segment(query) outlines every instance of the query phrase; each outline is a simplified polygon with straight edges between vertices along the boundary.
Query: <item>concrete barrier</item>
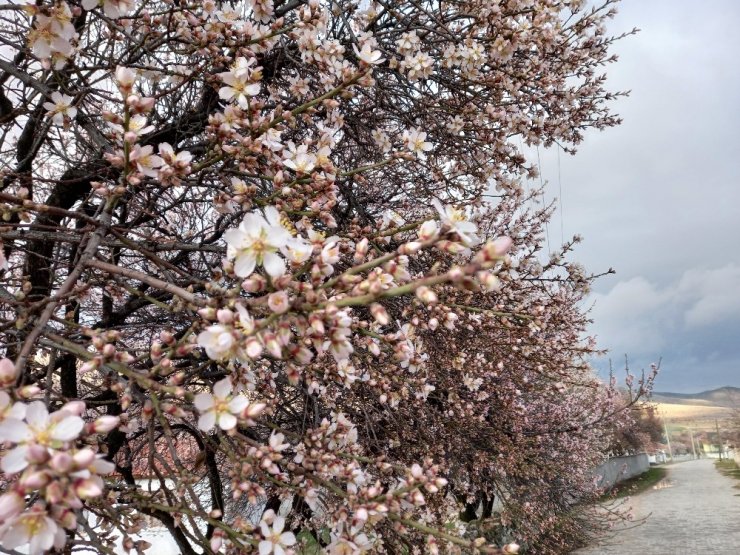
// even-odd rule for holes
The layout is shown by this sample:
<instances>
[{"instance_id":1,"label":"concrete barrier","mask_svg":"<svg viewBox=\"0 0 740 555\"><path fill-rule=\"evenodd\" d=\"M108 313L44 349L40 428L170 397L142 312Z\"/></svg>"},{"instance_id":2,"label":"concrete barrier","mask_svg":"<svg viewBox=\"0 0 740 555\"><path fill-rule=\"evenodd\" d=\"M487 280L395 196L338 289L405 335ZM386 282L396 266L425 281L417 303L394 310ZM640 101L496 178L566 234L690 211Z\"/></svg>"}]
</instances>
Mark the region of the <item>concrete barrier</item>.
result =
<instances>
[{"instance_id":1,"label":"concrete barrier","mask_svg":"<svg viewBox=\"0 0 740 555\"><path fill-rule=\"evenodd\" d=\"M611 488L614 484L646 472L649 468L648 454L642 453L643 454L615 457L610 458L594 469L593 473L597 481L597 485L603 488Z\"/></svg>"}]
</instances>

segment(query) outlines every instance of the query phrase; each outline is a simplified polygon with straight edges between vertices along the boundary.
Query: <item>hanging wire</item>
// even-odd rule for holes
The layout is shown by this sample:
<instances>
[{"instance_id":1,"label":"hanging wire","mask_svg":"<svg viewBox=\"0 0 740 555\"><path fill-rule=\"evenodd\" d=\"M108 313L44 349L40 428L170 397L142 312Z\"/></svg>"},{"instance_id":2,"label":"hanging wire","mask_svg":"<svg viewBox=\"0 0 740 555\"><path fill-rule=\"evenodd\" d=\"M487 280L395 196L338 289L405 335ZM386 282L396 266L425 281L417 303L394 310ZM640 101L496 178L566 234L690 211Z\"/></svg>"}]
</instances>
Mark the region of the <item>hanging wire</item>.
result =
<instances>
[{"instance_id":1,"label":"hanging wire","mask_svg":"<svg viewBox=\"0 0 740 555\"><path fill-rule=\"evenodd\" d=\"M537 145L536 148L538 169L540 185L540 190L542 199L543 209L544 211L546 204L545 205L544 183L542 173L542 169L540 156L539 145ZM548 253L549 254L552 252L550 244L549 225L547 221L545 221L545 227L547 243Z\"/></svg>"},{"instance_id":2,"label":"hanging wire","mask_svg":"<svg viewBox=\"0 0 740 555\"><path fill-rule=\"evenodd\" d=\"M564 201L562 189L561 172L561 163L560 156L561 148L559 144L557 144L557 158L558 180L559 195L560 213L561 240L561 244L565 244L564 237Z\"/></svg>"}]
</instances>

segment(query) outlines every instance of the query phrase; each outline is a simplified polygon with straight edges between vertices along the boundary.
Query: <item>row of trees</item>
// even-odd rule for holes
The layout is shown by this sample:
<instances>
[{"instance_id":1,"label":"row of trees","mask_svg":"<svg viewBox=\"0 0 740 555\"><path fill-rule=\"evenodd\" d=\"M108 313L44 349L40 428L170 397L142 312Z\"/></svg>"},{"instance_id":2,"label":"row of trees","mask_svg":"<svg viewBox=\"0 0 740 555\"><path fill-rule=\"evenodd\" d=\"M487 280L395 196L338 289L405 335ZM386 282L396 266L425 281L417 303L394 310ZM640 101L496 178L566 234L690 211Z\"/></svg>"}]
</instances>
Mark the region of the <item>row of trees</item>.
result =
<instances>
[{"instance_id":1,"label":"row of trees","mask_svg":"<svg viewBox=\"0 0 740 555\"><path fill-rule=\"evenodd\" d=\"M0 5L0 122L2 281L0 432L4 492L0 498L0 546L38 553L84 546L102 553L145 548L135 534L153 521L167 529L181 553L393 552L559 552L597 532L601 524L587 509L598 494L590 470L609 448L614 432L631 423L616 387L597 381L586 361L595 351L582 301L594 277L568 258L578 237L554 253L543 252L543 229L551 212L522 184L536 173L522 146L557 145L571 152L587 129L615 126L602 68L614 60L604 22L614 14L611 0L590 8L579 0L435 1L265 0L184 2L179 0L40 0ZM463 525L473 517L489 517L487 528ZM633 385L638 396L649 386L650 377Z\"/></svg>"}]
</instances>

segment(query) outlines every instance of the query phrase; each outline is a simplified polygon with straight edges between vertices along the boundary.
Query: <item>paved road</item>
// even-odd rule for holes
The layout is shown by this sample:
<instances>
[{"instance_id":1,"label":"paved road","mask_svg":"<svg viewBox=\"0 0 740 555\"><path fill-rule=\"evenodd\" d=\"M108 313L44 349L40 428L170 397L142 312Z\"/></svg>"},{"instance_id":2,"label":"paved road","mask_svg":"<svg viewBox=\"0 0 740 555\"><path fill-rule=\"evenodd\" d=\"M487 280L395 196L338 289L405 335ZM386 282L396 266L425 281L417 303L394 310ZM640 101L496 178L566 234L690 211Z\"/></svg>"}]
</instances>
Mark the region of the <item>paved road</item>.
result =
<instances>
[{"instance_id":1,"label":"paved road","mask_svg":"<svg viewBox=\"0 0 740 555\"><path fill-rule=\"evenodd\" d=\"M624 530L599 545L576 551L576 555L682 555L686 554L729 555L740 555L740 490L732 487L739 482L722 475L715 469L712 460L703 459L670 465L666 482L662 486L631 498L630 504L637 519L650 515L646 522L638 527Z\"/></svg>"}]
</instances>

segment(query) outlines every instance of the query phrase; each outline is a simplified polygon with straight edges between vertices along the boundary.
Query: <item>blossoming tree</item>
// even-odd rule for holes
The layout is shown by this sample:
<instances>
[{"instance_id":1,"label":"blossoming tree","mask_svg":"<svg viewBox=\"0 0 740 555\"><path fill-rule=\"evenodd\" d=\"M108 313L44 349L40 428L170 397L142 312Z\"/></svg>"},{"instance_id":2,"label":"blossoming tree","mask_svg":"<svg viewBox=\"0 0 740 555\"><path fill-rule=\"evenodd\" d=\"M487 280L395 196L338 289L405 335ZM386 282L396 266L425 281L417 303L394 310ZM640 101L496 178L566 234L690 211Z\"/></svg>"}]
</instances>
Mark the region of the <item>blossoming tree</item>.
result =
<instances>
[{"instance_id":1,"label":"blossoming tree","mask_svg":"<svg viewBox=\"0 0 740 555\"><path fill-rule=\"evenodd\" d=\"M167 529L181 553L402 553L447 550L512 553L524 546L555 553L590 531L580 508L596 495L589 469L598 462L619 413L615 390L598 384L585 362L595 346L582 338L588 321L579 303L593 277L565 258L575 241L550 255L542 252L542 231L551 210L536 206L521 181L536 174L522 145L554 145L572 151L586 129L616 125L601 69L612 59L604 26L614 2L587 9L580 0L351 1L347 0L40 0L0 5L0 145L2 233L0 424L1 451L0 546L37 553L77 546L105 553L146 549L135 534L153 522ZM488 532L465 526L462 517L492 517L497 502L496 525Z\"/></svg>"}]
</instances>

